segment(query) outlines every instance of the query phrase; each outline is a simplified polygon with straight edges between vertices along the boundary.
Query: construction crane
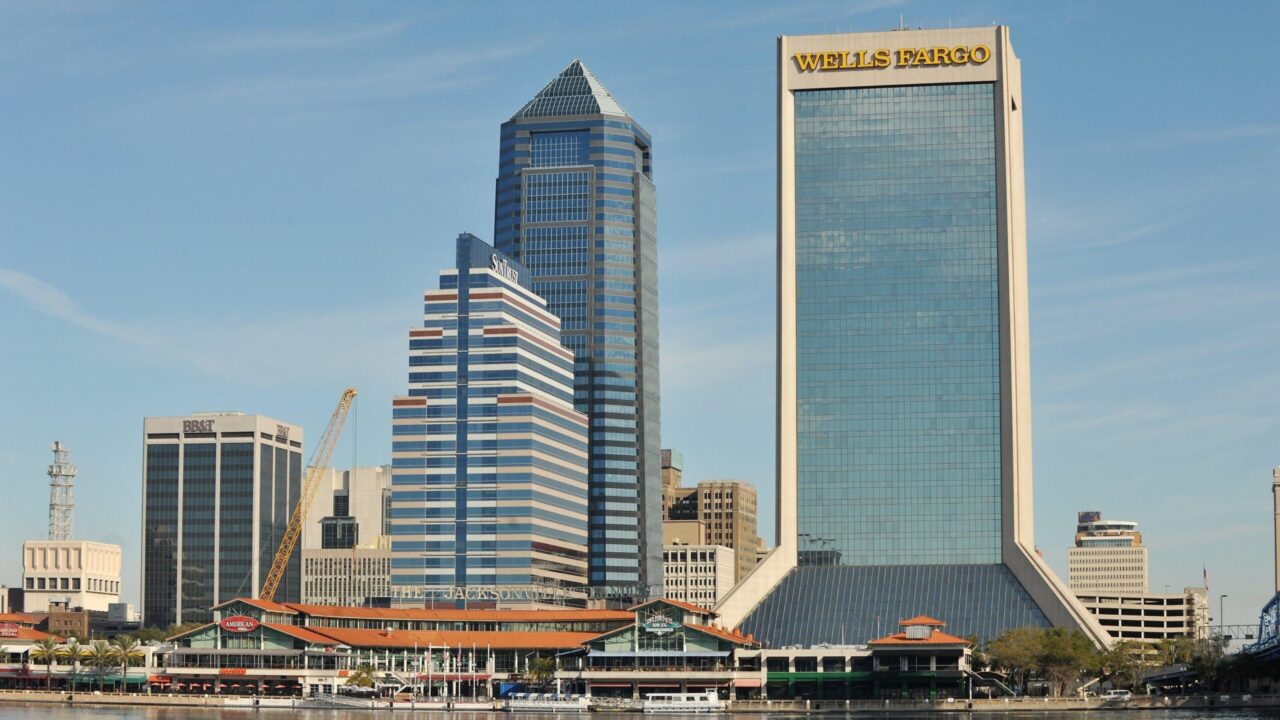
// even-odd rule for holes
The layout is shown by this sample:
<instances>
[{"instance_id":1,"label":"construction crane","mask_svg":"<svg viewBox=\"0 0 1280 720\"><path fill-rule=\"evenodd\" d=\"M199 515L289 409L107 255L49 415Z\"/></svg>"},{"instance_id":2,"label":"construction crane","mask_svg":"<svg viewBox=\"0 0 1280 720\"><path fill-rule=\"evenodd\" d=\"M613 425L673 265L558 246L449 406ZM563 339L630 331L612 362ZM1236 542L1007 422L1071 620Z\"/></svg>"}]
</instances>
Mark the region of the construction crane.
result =
<instances>
[{"instance_id":1,"label":"construction crane","mask_svg":"<svg viewBox=\"0 0 1280 720\"><path fill-rule=\"evenodd\" d=\"M322 474L327 470L331 456L337 444L348 412L357 393L354 388L348 388L344 392L314 453L301 489L300 495L258 597L263 600L272 601L286 570L291 556L302 533L304 521L319 484Z\"/></svg>"}]
</instances>

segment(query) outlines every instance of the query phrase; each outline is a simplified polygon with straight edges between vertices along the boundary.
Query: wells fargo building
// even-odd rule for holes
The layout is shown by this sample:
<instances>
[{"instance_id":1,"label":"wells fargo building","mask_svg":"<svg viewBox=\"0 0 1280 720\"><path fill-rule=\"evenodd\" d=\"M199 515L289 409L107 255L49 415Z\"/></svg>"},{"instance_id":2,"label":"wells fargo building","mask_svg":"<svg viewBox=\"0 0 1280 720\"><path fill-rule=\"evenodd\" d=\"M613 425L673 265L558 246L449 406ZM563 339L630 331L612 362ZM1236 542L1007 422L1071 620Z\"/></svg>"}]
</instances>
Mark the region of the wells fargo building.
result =
<instances>
[{"instance_id":1,"label":"wells fargo building","mask_svg":"<svg viewBox=\"0 0 1280 720\"><path fill-rule=\"evenodd\" d=\"M882 636L900 619L923 613L946 620L952 632L990 637L1019 626L1079 626L1098 642L1106 638L1033 549L1030 404L1020 70L1005 27L781 37L778 43L779 360L778 365L778 548L717 607L724 619L774 646Z\"/></svg>"}]
</instances>

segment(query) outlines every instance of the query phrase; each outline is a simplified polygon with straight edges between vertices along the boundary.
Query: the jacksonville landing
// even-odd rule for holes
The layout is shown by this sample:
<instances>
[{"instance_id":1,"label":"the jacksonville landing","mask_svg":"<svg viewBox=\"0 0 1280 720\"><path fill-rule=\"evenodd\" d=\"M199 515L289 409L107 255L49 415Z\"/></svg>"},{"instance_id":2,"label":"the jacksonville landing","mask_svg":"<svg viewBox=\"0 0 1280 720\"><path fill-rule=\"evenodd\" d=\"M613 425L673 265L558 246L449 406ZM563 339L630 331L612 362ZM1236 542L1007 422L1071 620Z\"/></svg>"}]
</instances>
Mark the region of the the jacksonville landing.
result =
<instances>
[{"instance_id":1,"label":"the jacksonville landing","mask_svg":"<svg viewBox=\"0 0 1280 720\"><path fill-rule=\"evenodd\" d=\"M549 310L561 320L562 341L574 354L574 403L589 419L589 581L594 593L628 602L661 593L661 510L655 187L652 180L652 145L649 136L581 62L575 60L502 125L496 190L494 244L498 250L520 261L532 273L532 289L547 301Z\"/></svg>"},{"instance_id":2,"label":"the jacksonville landing","mask_svg":"<svg viewBox=\"0 0 1280 720\"><path fill-rule=\"evenodd\" d=\"M1021 82L1007 27L780 37L778 43L778 318L778 547L717 607L723 619L775 647L836 641L860 642L889 633L900 619L922 614L944 619L952 632L990 638L1007 629L1026 626L1078 627L1100 646L1107 638L1034 550Z\"/></svg>"}]
</instances>

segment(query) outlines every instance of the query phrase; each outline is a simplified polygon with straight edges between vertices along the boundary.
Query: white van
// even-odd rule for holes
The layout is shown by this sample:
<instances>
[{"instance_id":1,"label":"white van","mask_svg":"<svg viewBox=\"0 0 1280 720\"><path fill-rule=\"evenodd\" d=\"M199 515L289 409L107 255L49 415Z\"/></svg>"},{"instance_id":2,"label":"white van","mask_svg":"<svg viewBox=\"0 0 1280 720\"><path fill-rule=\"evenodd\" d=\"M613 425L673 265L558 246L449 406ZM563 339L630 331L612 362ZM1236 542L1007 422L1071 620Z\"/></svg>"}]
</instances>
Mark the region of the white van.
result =
<instances>
[{"instance_id":1,"label":"white van","mask_svg":"<svg viewBox=\"0 0 1280 720\"><path fill-rule=\"evenodd\" d=\"M1101 697L1103 701L1128 701L1132 699L1132 694L1130 690L1112 689L1104 693Z\"/></svg>"}]
</instances>

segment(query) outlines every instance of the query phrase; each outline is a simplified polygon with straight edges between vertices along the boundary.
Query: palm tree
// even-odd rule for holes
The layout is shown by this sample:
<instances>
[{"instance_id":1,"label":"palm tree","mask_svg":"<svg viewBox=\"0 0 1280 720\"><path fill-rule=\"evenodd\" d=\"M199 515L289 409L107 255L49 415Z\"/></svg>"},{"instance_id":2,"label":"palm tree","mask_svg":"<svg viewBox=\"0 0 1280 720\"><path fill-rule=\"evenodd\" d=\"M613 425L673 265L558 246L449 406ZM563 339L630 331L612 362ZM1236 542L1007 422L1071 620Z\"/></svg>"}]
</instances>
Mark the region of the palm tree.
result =
<instances>
[{"instance_id":1,"label":"palm tree","mask_svg":"<svg viewBox=\"0 0 1280 720\"><path fill-rule=\"evenodd\" d=\"M51 691L52 666L57 660L63 657L66 651L53 637L47 637L33 644L30 649L30 657L34 662L46 664L46 689Z\"/></svg>"},{"instance_id":2,"label":"palm tree","mask_svg":"<svg viewBox=\"0 0 1280 720\"><path fill-rule=\"evenodd\" d=\"M80 665L87 657L88 649L73 637L68 642L64 650L64 657L72 666L72 680L71 678L72 692L74 690L75 683L79 676L80 669Z\"/></svg>"},{"instance_id":3,"label":"palm tree","mask_svg":"<svg viewBox=\"0 0 1280 720\"><path fill-rule=\"evenodd\" d=\"M127 683L127 670L130 664L144 659L145 653L140 644L134 637L123 636L115 639L112 645L115 661L120 662L122 671L121 682L121 694L125 691Z\"/></svg>"},{"instance_id":4,"label":"palm tree","mask_svg":"<svg viewBox=\"0 0 1280 720\"><path fill-rule=\"evenodd\" d=\"M105 669L109 667L113 667L116 660L116 652L106 640L93 640L91 645L85 649L85 662L95 669L98 681L98 689L100 693L103 688Z\"/></svg>"}]
</instances>

